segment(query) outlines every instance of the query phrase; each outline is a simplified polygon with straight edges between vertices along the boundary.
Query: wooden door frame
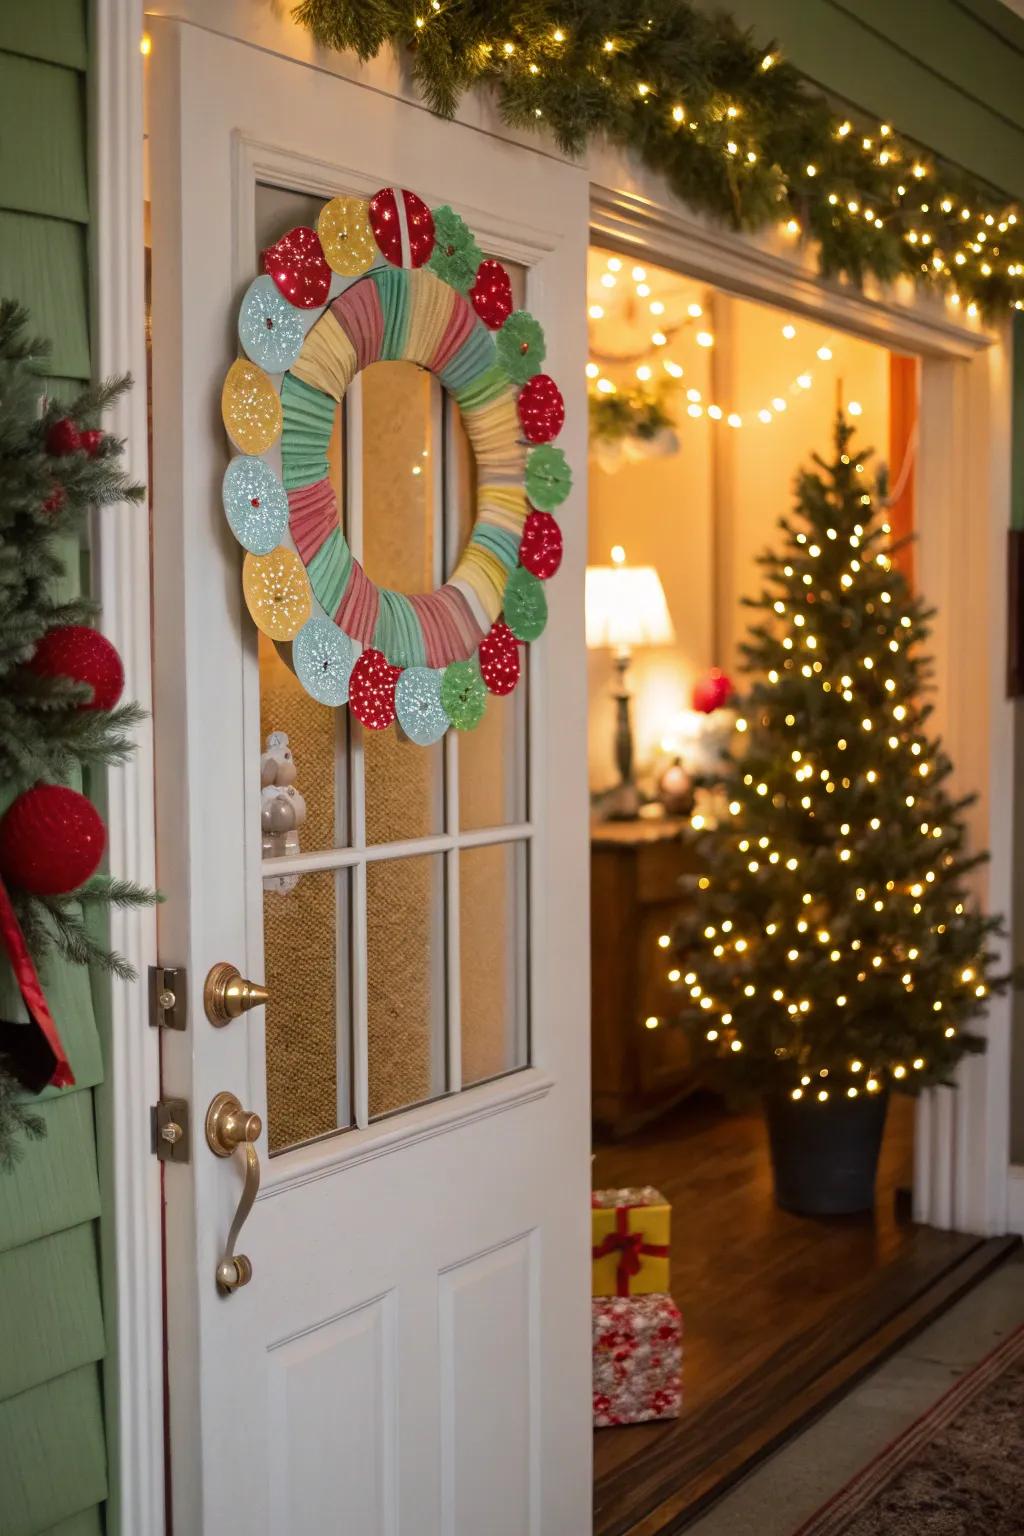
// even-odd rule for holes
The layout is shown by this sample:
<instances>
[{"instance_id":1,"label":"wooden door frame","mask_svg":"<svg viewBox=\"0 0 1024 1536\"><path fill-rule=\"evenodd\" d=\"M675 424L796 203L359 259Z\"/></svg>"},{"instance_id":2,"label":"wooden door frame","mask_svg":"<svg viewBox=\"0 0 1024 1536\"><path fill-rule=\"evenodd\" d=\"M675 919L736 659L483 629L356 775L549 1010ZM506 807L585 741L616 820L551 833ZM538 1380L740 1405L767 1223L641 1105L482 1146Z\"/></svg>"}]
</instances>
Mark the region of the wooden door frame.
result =
<instances>
[{"instance_id":1,"label":"wooden door frame","mask_svg":"<svg viewBox=\"0 0 1024 1536\"><path fill-rule=\"evenodd\" d=\"M921 360L920 450L918 472L918 567L921 589L937 609L932 646L941 693L934 717L954 763L954 784L980 792L968 818L973 844L991 849L991 862L970 881L979 897L1013 924L1014 706L1005 697L1006 596L1005 545L1010 512L1011 358L1009 321L992 328L968 322L937 297L904 285L860 290L818 278L812 255L782 235L751 237L724 228L668 200L658 179L610 151L590 156L592 238L627 255L663 263L740 297L771 303ZM922 1094L917 1111L914 1189L914 1218L932 1225L990 1236L1006 1233L1010 1222L1009 1089L1012 1001L1007 995L993 998L982 1030L989 1040L986 1054L962 1062L956 1090L936 1088ZM982 539L964 509L983 508Z\"/></svg>"},{"instance_id":2,"label":"wooden door frame","mask_svg":"<svg viewBox=\"0 0 1024 1536\"><path fill-rule=\"evenodd\" d=\"M923 565L922 582L940 604L940 634L953 692L963 711L951 740L955 758L974 769L977 760L958 739L982 710L987 724L976 740L988 802L1000 805L1004 827L1013 808L1012 722L1003 694L1002 655L1005 634L1004 541L1008 521L1010 432L1007 336L974 332L925 299L862 294L819 281L810 262L777 240L759 242L727 232L670 205L653 177L638 185L635 169L606 157L593 161L594 235L628 249L642 250L740 294L775 302L924 358L924 383L933 435L950 419L965 448L949 481L924 465L919 494L939 546L950 550L967 492L979 482L988 488L986 536L972 565L973 585L957 598L957 561ZM111 1503L122 1530L157 1536L164 1523L164 1460L161 1181L150 1147L149 1107L160 1094L158 1040L147 1024L144 986L114 983L106 1084L99 1098L99 1135L105 1211L104 1262L108 1303L108 1438L111 1449ZM91 174L94 200L93 239L94 356L97 374L131 371L137 387L116 409L109 426L127 442L127 462L136 478L147 478L142 56L144 0L91 0ZM990 1233L1005 1232L1008 1218L1009 1002L1002 998L989 1010L990 1053L969 1063L959 1095L933 1090L919 1108L915 1211L919 1219ZM144 517L113 509L98 517L93 546L96 589L103 603L102 627L124 658L130 696L151 705L151 625L149 527ZM154 881L153 733L148 723L137 732L138 751L131 765L109 776L107 815L112 867L145 883ZM156 958L156 921L152 912L113 912L112 941L143 976ZM994 858L986 879L992 903L1010 914L1010 838L992 838ZM387 93L402 97L399 76L387 61L364 68ZM967 614L963 649L947 643L957 614ZM471 100L463 119L488 124L487 108ZM356 75L355 62L337 56L336 73ZM307 48L308 37L288 35L288 46ZM987 612L987 625L969 622L977 612ZM260 22L284 33L284 22ZM969 363L955 380L956 360Z\"/></svg>"}]
</instances>

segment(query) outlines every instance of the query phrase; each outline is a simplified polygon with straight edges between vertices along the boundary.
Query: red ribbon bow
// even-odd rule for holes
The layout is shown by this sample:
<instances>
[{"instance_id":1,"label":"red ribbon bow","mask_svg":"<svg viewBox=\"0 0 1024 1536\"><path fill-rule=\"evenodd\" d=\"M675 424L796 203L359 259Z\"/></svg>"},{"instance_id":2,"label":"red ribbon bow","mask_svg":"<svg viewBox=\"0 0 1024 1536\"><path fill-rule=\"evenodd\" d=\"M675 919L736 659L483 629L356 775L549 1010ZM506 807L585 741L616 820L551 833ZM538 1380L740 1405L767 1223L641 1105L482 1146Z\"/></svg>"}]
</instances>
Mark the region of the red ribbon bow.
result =
<instances>
[{"instance_id":1,"label":"red ribbon bow","mask_svg":"<svg viewBox=\"0 0 1024 1536\"><path fill-rule=\"evenodd\" d=\"M643 1264L643 1256L668 1258L669 1250L667 1245L647 1243L642 1232L629 1231L629 1213L635 1207L621 1206L615 1208L616 1228L605 1236L600 1244L592 1246L592 1259L597 1260L616 1252L620 1254L617 1270L617 1296L628 1297L630 1293L630 1279L639 1274Z\"/></svg>"},{"instance_id":2,"label":"red ribbon bow","mask_svg":"<svg viewBox=\"0 0 1024 1536\"><path fill-rule=\"evenodd\" d=\"M51 1014L13 906L5 886L0 879L0 945L6 953L30 1019L29 1025L0 1023L0 1049L12 1052L11 1070L23 1086L37 1093L48 1085L60 1087L73 1085L75 1081L60 1035Z\"/></svg>"}]
</instances>

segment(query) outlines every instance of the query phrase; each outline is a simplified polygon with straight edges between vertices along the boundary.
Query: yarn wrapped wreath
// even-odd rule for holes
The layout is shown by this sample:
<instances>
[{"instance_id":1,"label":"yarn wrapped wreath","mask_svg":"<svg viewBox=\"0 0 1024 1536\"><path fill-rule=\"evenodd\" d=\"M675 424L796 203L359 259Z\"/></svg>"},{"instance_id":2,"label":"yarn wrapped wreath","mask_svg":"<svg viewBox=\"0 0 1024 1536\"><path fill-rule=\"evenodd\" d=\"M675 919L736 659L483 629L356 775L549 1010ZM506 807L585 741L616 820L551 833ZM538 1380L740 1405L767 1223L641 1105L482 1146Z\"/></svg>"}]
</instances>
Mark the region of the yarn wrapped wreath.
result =
<instances>
[{"instance_id":1,"label":"yarn wrapped wreath","mask_svg":"<svg viewBox=\"0 0 1024 1536\"><path fill-rule=\"evenodd\" d=\"M223 504L232 532L245 549L242 591L254 623L275 642L291 644L291 664L308 694L330 706L348 705L364 726L380 730L396 722L411 741L429 746L449 728L472 729L483 716L488 696L511 693L520 675L519 646L537 640L548 618L544 585L561 563L562 535L553 513L570 492L571 474L563 452L552 444L565 422L562 393L543 369L544 333L532 315L512 308L511 283L500 263L484 258L468 226L449 206L432 210L411 191L385 187L368 200L336 196L321 208L316 228L294 228L263 254L264 273L253 280L242 301L237 330L245 356L231 365L223 388L222 413L229 438L237 450L224 475ZM344 535L326 457L338 406L359 371L382 360L406 360L434 373L458 405L477 466L476 518L468 543L447 581L432 593L407 595L377 586L354 557Z\"/></svg>"}]
</instances>

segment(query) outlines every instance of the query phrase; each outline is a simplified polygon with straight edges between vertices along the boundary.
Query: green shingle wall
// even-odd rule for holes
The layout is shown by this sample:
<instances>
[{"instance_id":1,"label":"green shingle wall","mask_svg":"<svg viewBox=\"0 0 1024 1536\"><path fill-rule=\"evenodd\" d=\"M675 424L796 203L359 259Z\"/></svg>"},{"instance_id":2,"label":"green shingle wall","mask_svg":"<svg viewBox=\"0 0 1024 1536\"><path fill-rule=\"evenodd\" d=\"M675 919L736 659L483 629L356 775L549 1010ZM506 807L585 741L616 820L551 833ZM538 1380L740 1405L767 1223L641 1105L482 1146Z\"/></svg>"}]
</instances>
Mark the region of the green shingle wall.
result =
<instances>
[{"instance_id":1,"label":"green shingle wall","mask_svg":"<svg viewBox=\"0 0 1024 1536\"><path fill-rule=\"evenodd\" d=\"M830 93L894 126L923 145L1019 198L1024 190L1024 19L994 0L794 0L698 0L705 10L726 9L765 42L774 39L796 67Z\"/></svg>"},{"instance_id":2,"label":"green shingle wall","mask_svg":"<svg viewBox=\"0 0 1024 1536\"><path fill-rule=\"evenodd\" d=\"M93 1092L104 1074L88 974L82 970L53 964L43 980L77 1078L74 1090L47 1090L37 1102L49 1134L28 1146L13 1175L0 1174L0 1533L4 1536L103 1536L107 1468L100 1372L105 1346L98 1252L99 1194ZM85 0L0 0L0 295L17 297L29 308L35 333L50 338L53 393L71 392L90 375L87 243L88 203L85 78L87 47ZM7 1018L22 1016L7 966L0 966L0 1009ZM65 550L68 590L78 587L80 551L71 543ZM9 797L9 788L0 784L0 805Z\"/></svg>"}]
</instances>

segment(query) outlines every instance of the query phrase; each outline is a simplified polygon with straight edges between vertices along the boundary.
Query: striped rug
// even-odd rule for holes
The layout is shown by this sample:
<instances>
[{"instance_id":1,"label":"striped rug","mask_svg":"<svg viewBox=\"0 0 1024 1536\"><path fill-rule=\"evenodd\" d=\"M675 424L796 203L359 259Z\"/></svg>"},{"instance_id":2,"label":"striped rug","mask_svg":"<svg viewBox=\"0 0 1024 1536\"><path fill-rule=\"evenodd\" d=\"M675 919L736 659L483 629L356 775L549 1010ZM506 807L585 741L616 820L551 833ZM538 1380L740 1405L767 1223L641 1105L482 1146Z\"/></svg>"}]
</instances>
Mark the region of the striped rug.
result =
<instances>
[{"instance_id":1,"label":"striped rug","mask_svg":"<svg viewBox=\"0 0 1024 1536\"><path fill-rule=\"evenodd\" d=\"M948 1391L939 1400L811 1518L793 1536L951 1536L1020 1536L1024 1531L1024 1328L1022 1324Z\"/></svg>"}]
</instances>

